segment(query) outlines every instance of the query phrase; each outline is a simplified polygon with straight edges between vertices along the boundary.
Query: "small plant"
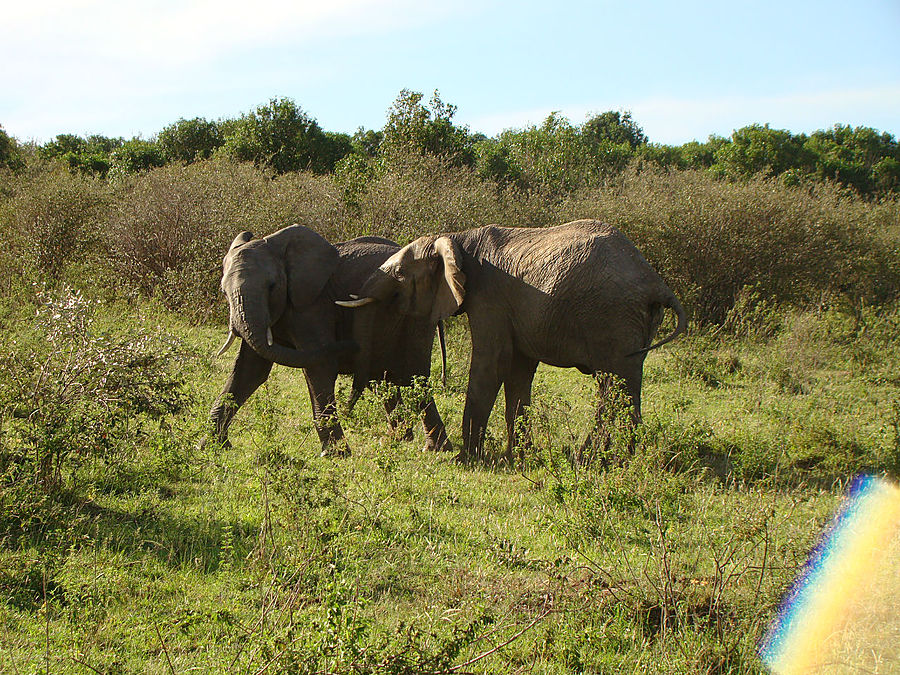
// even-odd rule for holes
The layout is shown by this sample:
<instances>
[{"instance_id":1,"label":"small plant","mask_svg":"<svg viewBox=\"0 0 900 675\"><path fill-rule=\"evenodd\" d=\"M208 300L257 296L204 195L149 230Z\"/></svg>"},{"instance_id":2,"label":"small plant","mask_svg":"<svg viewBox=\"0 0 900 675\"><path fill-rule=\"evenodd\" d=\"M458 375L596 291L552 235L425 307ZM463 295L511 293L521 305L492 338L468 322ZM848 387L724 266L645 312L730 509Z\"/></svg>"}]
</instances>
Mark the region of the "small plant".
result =
<instances>
[{"instance_id":1,"label":"small plant","mask_svg":"<svg viewBox=\"0 0 900 675\"><path fill-rule=\"evenodd\" d=\"M183 376L176 366L183 349L178 342L147 329L124 335L101 331L95 317L95 304L76 291L65 289L59 293L39 292L37 312L31 325L6 345L0 363L0 423L3 433L0 449L0 467L12 481L30 481L50 492L62 484L66 471L74 470L93 458L109 459L135 439L144 437L145 426L182 409L188 402Z\"/></svg>"}]
</instances>

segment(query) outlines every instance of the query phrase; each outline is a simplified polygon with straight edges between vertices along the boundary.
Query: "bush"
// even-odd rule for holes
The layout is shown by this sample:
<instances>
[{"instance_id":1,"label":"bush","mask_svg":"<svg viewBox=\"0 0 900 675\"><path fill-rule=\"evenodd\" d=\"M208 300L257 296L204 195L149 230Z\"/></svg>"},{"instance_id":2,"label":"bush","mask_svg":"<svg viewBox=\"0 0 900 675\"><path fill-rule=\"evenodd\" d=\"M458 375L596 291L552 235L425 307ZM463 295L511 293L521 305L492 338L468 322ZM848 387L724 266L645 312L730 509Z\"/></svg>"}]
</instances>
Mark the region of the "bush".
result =
<instances>
[{"instance_id":1,"label":"bush","mask_svg":"<svg viewBox=\"0 0 900 675\"><path fill-rule=\"evenodd\" d=\"M112 457L143 437L145 426L181 410L188 402L180 367L183 356L181 344L154 331L141 330L128 334L117 334L100 330L94 314L96 306L76 291L66 289L57 293L41 293L34 322L18 331L16 339L5 337L0 364L0 473L5 498L18 485L33 484L48 492L61 486L66 474L91 459Z\"/></svg>"},{"instance_id":2,"label":"bush","mask_svg":"<svg viewBox=\"0 0 900 675\"><path fill-rule=\"evenodd\" d=\"M61 166L38 166L27 175L20 176L13 183L12 194L8 200L0 204L0 226L9 243L0 254L0 261L5 272L1 279L8 292L17 279L38 280L51 285L60 279L68 268L95 256L105 209L109 202L109 194L105 185L98 180L69 172Z\"/></svg>"},{"instance_id":3,"label":"bush","mask_svg":"<svg viewBox=\"0 0 900 675\"><path fill-rule=\"evenodd\" d=\"M195 319L207 317L218 304L218 281L221 275L221 259L235 235L244 230L263 236L296 222L309 226L335 242L346 232L346 219L339 197L330 181L305 174L291 174L275 179L250 164L216 159L196 162L187 166L169 165L133 178L116 193L116 207L111 224L107 259L110 269L126 288L146 296L156 294L168 308L189 309Z\"/></svg>"},{"instance_id":4,"label":"bush","mask_svg":"<svg viewBox=\"0 0 900 675\"><path fill-rule=\"evenodd\" d=\"M389 166L384 167L368 184L365 193L358 197L359 214L353 234L376 234L401 241L408 241L426 233L456 231L496 222L505 222L501 200L494 186L479 179L472 169L454 166L451 160L427 154L410 153L393 157Z\"/></svg>"},{"instance_id":5,"label":"bush","mask_svg":"<svg viewBox=\"0 0 900 675\"><path fill-rule=\"evenodd\" d=\"M333 171L335 163L345 154L351 151L349 137L333 134L329 135L290 98L275 99L238 119L221 125L224 138L222 152L233 159L253 162L258 166L267 166L279 173L304 170L322 173Z\"/></svg>"},{"instance_id":6,"label":"bush","mask_svg":"<svg viewBox=\"0 0 900 675\"><path fill-rule=\"evenodd\" d=\"M897 262L896 228L887 223L898 218L898 205L895 201L875 207L837 186L822 183L811 189L787 186L775 178L756 177L740 183L722 182L701 171L673 171L645 168L639 171L633 167L602 190L583 190L566 201L560 210L568 217L595 217L622 228L684 302L696 320L722 322L743 287L751 286L762 299L778 302L818 302L824 294L842 295L858 302L886 302L900 294L900 266Z\"/></svg>"}]
</instances>

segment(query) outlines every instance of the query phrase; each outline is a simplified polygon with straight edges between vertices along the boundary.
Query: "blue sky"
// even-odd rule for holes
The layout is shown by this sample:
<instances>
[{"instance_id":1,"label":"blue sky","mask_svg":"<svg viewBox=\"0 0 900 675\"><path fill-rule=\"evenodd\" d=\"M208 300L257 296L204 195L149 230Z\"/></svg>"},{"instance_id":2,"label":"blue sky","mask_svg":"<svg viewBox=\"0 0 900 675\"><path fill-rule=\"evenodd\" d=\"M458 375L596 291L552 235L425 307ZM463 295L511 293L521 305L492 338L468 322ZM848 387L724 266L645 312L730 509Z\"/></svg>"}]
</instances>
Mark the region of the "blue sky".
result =
<instances>
[{"instance_id":1,"label":"blue sky","mask_svg":"<svg viewBox=\"0 0 900 675\"><path fill-rule=\"evenodd\" d=\"M603 110L630 111L652 142L677 144L730 133L749 123L766 123L795 132L811 132L838 123L869 126L900 135L900 0L711 2L589 1L574 2L474 0L321 0L317 2L274 0L34 0L13 3L2 11L3 38L0 42L0 126L21 141L43 142L63 133L149 138L176 119L236 117L275 97L291 97L326 130L352 133L359 127L381 129L391 104L404 87L430 96L436 88L444 101L458 106L456 122L490 135L540 122L555 110L577 123Z\"/></svg>"}]
</instances>

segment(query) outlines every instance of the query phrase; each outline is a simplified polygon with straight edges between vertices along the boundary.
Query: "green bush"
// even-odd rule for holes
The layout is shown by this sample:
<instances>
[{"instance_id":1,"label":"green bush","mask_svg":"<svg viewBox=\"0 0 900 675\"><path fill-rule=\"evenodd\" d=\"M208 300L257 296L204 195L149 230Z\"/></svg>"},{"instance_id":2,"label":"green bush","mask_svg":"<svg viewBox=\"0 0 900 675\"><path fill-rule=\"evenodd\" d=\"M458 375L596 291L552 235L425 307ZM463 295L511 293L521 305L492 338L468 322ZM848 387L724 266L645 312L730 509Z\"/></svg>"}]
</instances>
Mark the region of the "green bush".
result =
<instances>
[{"instance_id":1,"label":"green bush","mask_svg":"<svg viewBox=\"0 0 900 675\"><path fill-rule=\"evenodd\" d=\"M40 293L37 312L29 326L21 322L14 338L4 333L0 374L0 472L4 477L4 496L18 484L33 484L49 492L62 485L66 475L91 459L107 459L121 452L129 453L131 444L146 441L144 427L173 414L189 403L180 366L184 347L156 331L141 330L124 334L102 331L95 317L95 304L76 291L65 289L59 293Z\"/></svg>"},{"instance_id":2,"label":"green bush","mask_svg":"<svg viewBox=\"0 0 900 675\"><path fill-rule=\"evenodd\" d=\"M220 152L236 160L253 162L258 166L267 166L280 174L293 171L311 171L317 173L325 173L333 171L335 163L345 154L351 150L349 137L337 134L326 134L314 119L310 117L289 98L277 98L238 119L223 123L220 128L225 139Z\"/></svg>"},{"instance_id":3,"label":"green bush","mask_svg":"<svg viewBox=\"0 0 900 675\"><path fill-rule=\"evenodd\" d=\"M409 241L423 234L467 229L497 222L506 222L502 201L493 185L483 182L471 168L455 166L449 159L429 154L411 153L397 156L369 181L365 192L358 197L359 215L355 218L354 234L376 234L400 241Z\"/></svg>"},{"instance_id":4,"label":"green bush","mask_svg":"<svg viewBox=\"0 0 900 675\"><path fill-rule=\"evenodd\" d=\"M66 271L89 259L95 259L101 238L102 226L110 201L107 186L96 179L73 173L58 165L35 166L12 181L11 197L0 204L0 227L8 243L0 253L3 271L0 275L3 285L8 292L18 280L35 281L52 284L59 280Z\"/></svg>"},{"instance_id":5,"label":"green bush","mask_svg":"<svg viewBox=\"0 0 900 675\"><path fill-rule=\"evenodd\" d=\"M221 146L223 142L219 126L215 123L198 117L190 120L181 119L163 129L157 136L157 143L161 153L167 162L176 161L188 163L201 159L209 159L215 150Z\"/></svg>"}]
</instances>

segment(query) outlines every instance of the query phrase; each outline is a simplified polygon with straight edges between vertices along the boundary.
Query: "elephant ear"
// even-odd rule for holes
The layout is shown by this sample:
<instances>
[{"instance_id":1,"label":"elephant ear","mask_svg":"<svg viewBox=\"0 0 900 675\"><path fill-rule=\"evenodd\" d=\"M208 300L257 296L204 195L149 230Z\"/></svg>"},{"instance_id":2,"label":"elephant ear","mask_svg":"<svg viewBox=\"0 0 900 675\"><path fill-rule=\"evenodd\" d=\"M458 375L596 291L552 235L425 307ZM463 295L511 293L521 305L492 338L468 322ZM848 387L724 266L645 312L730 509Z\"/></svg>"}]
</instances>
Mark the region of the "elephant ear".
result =
<instances>
[{"instance_id":1,"label":"elephant ear","mask_svg":"<svg viewBox=\"0 0 900 675\"><path fill-rule=\"evenodd\" d=\"M466 277L462 270L461 252L458 245L447 237L441 236L434 241L434 249L435 253L442 263L438 268L437 273L435 297L430 320L435 323L455 313L463 303L465 296L465 287Z\"/></svg>"},{"instance_id":2,"label":"elephant ear","mask_svg":"<svg viewBox=\"0 0 900 675\"><path fill-rule=\"evenodd\" d=\"M250 241L253 239L253 233L249 231L244 231L237 235L229 247L229 251Z\"/></svg>"},{"instance_id":3,"label":"elephant ear","mask_svg":"<svg viewBox=\"0 0 900 675\"><path fill-rule=\"evenodd\" d=\"M336 248L319 234L303 226L295 224L266 237L267 242L281 255L285 266L288 296L294 307L302 307L312 303L320 294L339 264L339 254Z\"/></svg>"}]
</instances>

